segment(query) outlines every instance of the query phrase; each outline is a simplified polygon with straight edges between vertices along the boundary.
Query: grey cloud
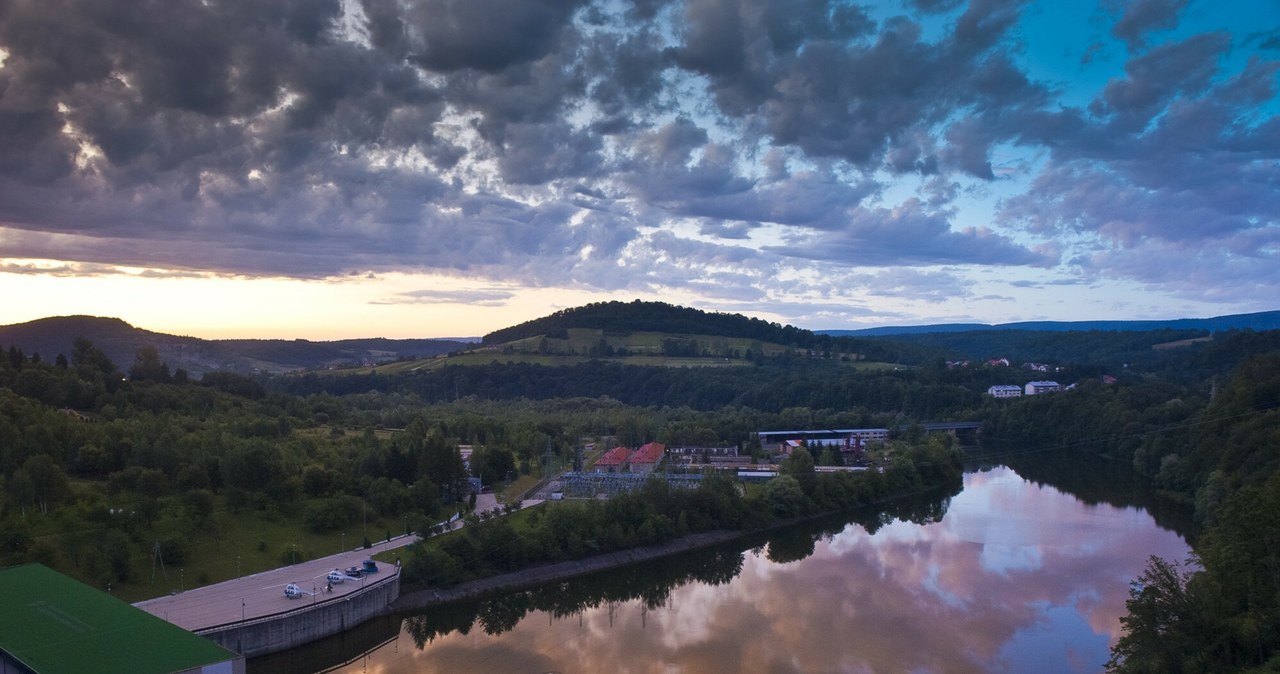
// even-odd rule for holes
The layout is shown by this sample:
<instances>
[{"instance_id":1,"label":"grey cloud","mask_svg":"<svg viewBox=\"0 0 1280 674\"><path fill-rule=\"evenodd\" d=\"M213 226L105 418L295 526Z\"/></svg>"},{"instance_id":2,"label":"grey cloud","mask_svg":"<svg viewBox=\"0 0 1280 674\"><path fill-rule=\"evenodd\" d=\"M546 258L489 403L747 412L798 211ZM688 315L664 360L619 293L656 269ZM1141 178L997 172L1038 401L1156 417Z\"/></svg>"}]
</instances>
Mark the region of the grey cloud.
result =
<instances>
[{"instance_id":1,"label":"grey cloud","mask_svg":"<svg viewBox=\"0 0 1280 674\"><path fill-rule=\"evenodd\" d=\"M772 253L819 260L842 265L875 267L901 264L905 261L915 264L961 264L1050 265L1057 261L1052 256L1020 246L1008 238L987 229L952 230L947 214L927 212L918 200L912 199L893 209L861 208L852 210L845 229L821 233L813 237L798 237L792 246L769 248Z\"/></svg>"},{"instance_id":2,"label":"grey cloud","mask_svg":"<svg viewBox=\"0 0 1280 674\"><path fill-rule=\"evenodd\" d=\"M912 269L883 270L875 274L852 277L853 280L866 289L867 294L874 296L915 299L936 303L958 298L970 297L972 293L968 290L966 282L955 274L948 271L924 271Z\"/></svg>"},{"instance_id":3,"label":"grey cloud","mask_svg":"<svg viewBox=\"0 0 1280 674\"><path fill-rule=\"evenodd\" d=\"M579 177L593 173L599 164L600 139L596 135L574 130L563 124L519 124L508 126L504 138L504 146L499 162L503 177L509 182L516 184L541 184L557 179Z\"/></svg>"},{"instance_id":4,"label":"grey cloud","mask_svg":"<svg viewBox=\"0 0 1280 674\"><path fill-rule=\"evenodd\" d=\"M405 21L414 44L412 58L427 69L444 72L468 68L497 73L509 66L534 61L553 52L574 11L584 3L579 1L529 0L510 2L503 0L419 0L410 4Z\"/></svg>"},{"instance_id":5,"label":"grey cloud","mask_svg":"<svg viewBox=\"0 0 1280 674\"><path fill-rule=\"evenodd\" d=\"M601 133L617 133L631 124L631 116L658 104L663 86L662 75L669 63L662 51L660 37L654 30L642 29L622 36L607 34L597 35L587 43L583 65L596 75L590 86L590 98L597 105L606 121L594 125Z\"/></svg>"},{"instance_id":6,"label":"grey cloud","mask_svg":"<svg viewBox=\"0 0 1280 674\"><path fill-rule=\"evenodd\" d=\"M1264 158L1280 156L1280 123L1259 110L1275 98L1275 79L1280 63L1254 56L1240 72L1223 74L1219 59L1231 45L1227 35L1210 33L1155 47L1129 59L1124 78L1110 82L1088 116L1066 111L1024 127L1052 149L1051 159L1026 192L1003 201L998 221L1042 235L1066 235L1079 241L1065 257L1080 273L1135 280L1202 299L1217 291L1241 300L1277 278L1266 266L1274 262L1275 240L1280 227L1280 184L1276 181L1274 165Z\"/></svg>"},{"instance_id":7,"label":"grey cloud","mask_svg":"<svg viewBox=\"0 0 1280 674\"><path fill-rule=\"evenodd\" d=\"M399 293L391 299L371 302L371 304L463 304L475 306L504 306L514 296L511 292L504 290L489 289L471 290L445 290L423 289Z\"/></svg>"},{"instance_id":8,"label":"grey cloud","mask_svg":"<svg viewBox=\"0 0 1280 674\"><path fill-rule=\"evenodd\" d=\"M727 146L707 142L707 133L686 120L678 120L637 143L641 151L631 164L627 178L633 191L672 214L719 220L750 222L756 221L825 229L837 228L844 220L844 213L878 191L881 186L867 178L854 183L835 176L828 171L806 171L783 175L776 159L769 180L752 180L739 175L735 169L740 158Z\"/></svg>"},{"instance_id":9,"label":"grey cloud","mask_svg":"<svg viewBox=\"0 0 1280 674\"><path fill-rule=\"evenodd\" d=\"M1055 161L1036 179L1028 193L1008 199L1001 219L1022 222L1041 233L1069 230L1096 232L1117 245L1131 245L1146 237L1187 241L1276 226L1275 204L1280 196L1272 170L1258 159L1280 152L1280 124L1270 118L1255 125L1241 124L1237 106L1249 107L1275 95L1271 85L1256 81L1274 78L1280 64L1255 61L1236 77L1224 81L1195 98L1182 97L1165 107L1154 125L1139 130L1106 122L1078 127L1077 137L1095 136L1106 141L1056 145Z\"/></svg>"},{"instance_id":10,"label":"grey cloud","mask_svg":"<svg viewBox=\"0 0 1280 674\"><path fill-rule=\"evenodd\" d=\"M717 106L729 115L749 114L775 96L780 72L785 72L786 64L795 58L802 44L807 49L817 43L853 40L869 33L875 25L859 7L818 1L786 2L782 0L690 0L684 9L685 29L682 43L671 50L672 57L682 68L708 76L713 81Z\"/></svg>"},{"instance_id":11,"label":"grey cloud","mask_svg":"<svg viewBox=\"0 0 1280 674\"><path fill-rule=\"evenodd\" d=\"M1122 14L1112 28L1112 35L1126 42L1131 50L1139 49L1145 46L1146 33L1156 30L1175 28L1179 19L1179 14L1186 5L1188 0L1134 0L1122 4L1112 0L1111 5L1122 10Z\"/></svg>"},{"instance_id":12,"label":"grey cloud","mask_svg":"<svg viewBox=\"0 0 1280 674\"><path fill-rule=\"evenodd\" d=\"M910 0L910 4L915 7L918 11L929 14L938 14L948 12L958 8L961 4L962 0Z\"/></svg>"},{"instance_id":13,"label":"grey cloud","mask_svg":"<svg viewBox=\"0 0 1280 674\"><path fill-rule=\"evenodd\" d=\"M708 137L706 131L687 118L679 118L642 138L636 145L649 158L656 163L669 166L682 165L689 161L694 150L707 143Z\"/></svg>"},{"instance_id":14,"label":"grey cloud","mask_svg":"<svg viewBox=\"0 0 1280 674\"><path fill-rule=\"evenodd\" d=\"M955 31L940 44L925 44L919 25L900 17L886 22L871 42L810 41L801 54L775 61L770 76L772 92L758 107L773 143L798 147L811 156L840 158L870 169L882 162L894 171L931 172L937 170L935 149L920 140L936 138L939 126L945 133L956 110L971 109L984 131L964 134L969 140L984 136L984 143L950 150L949 157L962 158L959 167L977 175L989 175L981 167L989 143L1010 137L1012 127L1003 118L1009 111L1040 106L1047 98L1045 89L1030 82L1006 57L990 52L995 40L1008 31L1019 11L1016 3L990 2L974 4L958 19ZM718 79L717 96L737 82Z\"/></svg>"},{"instance_id":15,"label":"grey cloud","mask_svg":"<svg viewBox=\"0 0 1280 674\"><path fill-rule=\"evenodd\" d=\"M1270 116L1280 64L1258 52L1242 71L1219 72L1228 49L1266 49L1275 33L1260 33L1233 44L1226 35L1204 34L1148 48L1141 41L1176 23L1183 1L1140 0L1113 14L1114 33L1141 47L1088 110L1058 105L1056 92L1023 71L1014 32L1023 4L1005 0L906 0L903 15L878 22L859 6L818 0L646 0L630 3L478 0L300 0L140 4L126 0L0 0L0 217L6 256L236 274L320 278L358 270L425 270L531 284L611 289L726 286L722 294L749 298L763 289L837 295L836 282L775 281L776 270L828 259L836 269L947 264L1048 265L1058 260L1083 274L1132 250L1182 250L1203 242L1206 261L1249 270L1274 247L1280 122ZM1040 171L1028 190L1002 200L995 229L957 227L953 208L972 191L1017 189L1029 171ZM905 173L916 198L905 201L888 182ZM1076 243L1060 248L1033 239L1065 234ZM992 165L996 147L1017 151L1002 167ZM917 21L948 21L940 33L926 33ZM873 207L890 192L899 208ZM682 238L690 226L711 243ZM759 250L765 236L788 242Z\"/></svg>"},{"instance_id":16,"label":"grey cloud","mask_svg":"<svg viewBox=\"0 0 1280 674\"><path fill-rule=\"evenodd\" d=\"M1112 278L1131 278L1168 288L1181 297L1203 302L1234 303L1260 311L1273 307L1273 292L1268 290L1280 282L1280 269L1275 251L1280 249L1280 232L1262 232L1265 242L1261 247L1271 252L1259 253L1257 243L1246 247L1254 250L1248 253L1235 254L1225 246L1191 247L1173 245L1166 242L1150 241L1126 248L1108 250L1094 255L1089 262L1100 275Z\"/></svg>"},{"instance_id":17,"label":"grey cloud","mask_svg":"<svg viewBox=\"0 0 1280 674\"><path fill-rule=\"evenodd\" d=\"M1208 33L1194 36L1183 41L1157 47L1142 55L1132 59L1126 65L1126 78L1108 83L1101 99L1093 103L1091 110L1097 115L1116 115L1117 124L1129 129L1140 128L1176 95L1196 95L1203 91L1217 69L1217 58L1231 45L1228 35Z\"/></svg>"},{"instance_id":18,"label":"grey cloud","mask_svg":"<svg viewBox=\"0 0 1280 674\"><path fill-rule=\"evenodd\" d=\"M722 239L733 239L744 240L748 238L756 223L738 222L730 223L719 220L706 220L701 223L700 233L704 235Z\"/></svg>"}]
</instances>

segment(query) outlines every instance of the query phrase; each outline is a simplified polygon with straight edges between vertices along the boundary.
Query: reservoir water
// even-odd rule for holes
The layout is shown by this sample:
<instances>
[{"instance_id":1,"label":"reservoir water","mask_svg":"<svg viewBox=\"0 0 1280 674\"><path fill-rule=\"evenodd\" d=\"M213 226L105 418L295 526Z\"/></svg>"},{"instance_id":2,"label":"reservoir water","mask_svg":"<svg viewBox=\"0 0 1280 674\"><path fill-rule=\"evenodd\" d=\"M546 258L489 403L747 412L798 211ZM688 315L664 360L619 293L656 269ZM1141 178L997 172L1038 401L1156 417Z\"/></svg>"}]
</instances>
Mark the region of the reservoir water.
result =
<instances>
[{"instance_id":1,"label":"reservoir water","mask_svg":"<svg viewBox=\"0 0 1280 674\"><path fill-rule=\"evenodd\" d=\"M429 609L423 615L382 619L331 640L249 663L250 671L317 671L409 673L506 672L520 673L673 672L890 672L915 673L1007 672L1100 672L1117 637L1130 582L1141 573L1150 554L1182 562L1190 551L1182 535L1160 526L1145 508L1090 498L1090 503L1002 466L966 474L962 492L900 507L898 512L815 524L765 538L479 602Z\"/></svg>"}]
</instances>

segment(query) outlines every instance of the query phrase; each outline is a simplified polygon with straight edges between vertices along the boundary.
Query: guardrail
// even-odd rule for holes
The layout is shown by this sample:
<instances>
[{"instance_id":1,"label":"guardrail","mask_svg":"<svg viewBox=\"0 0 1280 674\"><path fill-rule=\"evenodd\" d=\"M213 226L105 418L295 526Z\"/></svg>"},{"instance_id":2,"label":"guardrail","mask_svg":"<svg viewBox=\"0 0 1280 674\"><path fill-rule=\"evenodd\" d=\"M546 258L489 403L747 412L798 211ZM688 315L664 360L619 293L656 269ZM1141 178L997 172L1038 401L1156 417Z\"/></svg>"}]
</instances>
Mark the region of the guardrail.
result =
<instances>
[{"instance_id":1,"label":"guardrail","mask_svg":"<svg viewBox=\"0 0 1280 674\"><path fill-rule=\"evenodd\" d=\"M360 596L386 583L398 579L401 570L397 568L393 572L352 592L318 601L302 606L271 614L201 628L194 630L195 634L204 635L236 628L251 626L273 621L290 616L302 614L339 601L348 601L352 598Z\"/></svg>"}]
</instances>

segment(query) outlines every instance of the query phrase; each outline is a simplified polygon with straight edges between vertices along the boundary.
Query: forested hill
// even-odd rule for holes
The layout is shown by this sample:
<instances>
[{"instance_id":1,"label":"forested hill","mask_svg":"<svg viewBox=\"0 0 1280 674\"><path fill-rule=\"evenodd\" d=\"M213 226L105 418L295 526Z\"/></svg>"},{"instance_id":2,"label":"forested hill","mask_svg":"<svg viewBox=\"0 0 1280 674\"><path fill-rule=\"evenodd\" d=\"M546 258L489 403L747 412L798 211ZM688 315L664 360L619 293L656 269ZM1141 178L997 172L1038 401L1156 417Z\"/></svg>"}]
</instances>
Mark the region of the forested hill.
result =
<instances>
[{"instance_id":1,"label":"forested hill","mask_svg":"<svg viewBox=\"0 0 1280 674\"><path fill-rule=\"evenodd\" d=\"M60 316L0 327L0 348L29 355L37 354L52 363L58 355L70 356L76 338L87 338L114 362L127 369L143 346L154 348L161 359L173 370L182 369L195 376L210 371L226 371L242 373L276 373L302 369L315 369L332 365L390 361L402 358L434 356L465 348L467 343L451 340L370 338L322 342L270 339L211 340L155 332L136 327L118 318L86 316Z\"/></svg>"},{"instance_id":2,"label":"forested hill","mask_svg":"<svg viewBox=\"0 0 1280 674\"><path fill-rule=\"evenodd\" d=\"M1225 315L1209 318L1189 318L1165 320L1035 321L994 324L964 323L909 326L889 326L852 330L822 330L817 333L839 336L873 337L985 331L1077 332L1092 331L1127 332L1144 332L1164 330L1190 330L1212 332L1231 330L1249 330L1262 331L1280 329L1280 310L1244 314Z\"/></svg>"},{"instance_id":3,"label":"forested hill","mask_svg":"<svg viewBox=\"0 0 1280 674\"><path fill-rule=\"evenodd\" d=\"M710 312L658 302L635 300L629 303L616 301L593 303L556 312L547 316L495 331L484 336L482 342L486 345L495 345L538 336L561 337L571 328L596 329L611 333L626 333L638 331L748 338L801 348L811 348L817 336L810 331L736 314Z\"/></svg>"}]
</instances>

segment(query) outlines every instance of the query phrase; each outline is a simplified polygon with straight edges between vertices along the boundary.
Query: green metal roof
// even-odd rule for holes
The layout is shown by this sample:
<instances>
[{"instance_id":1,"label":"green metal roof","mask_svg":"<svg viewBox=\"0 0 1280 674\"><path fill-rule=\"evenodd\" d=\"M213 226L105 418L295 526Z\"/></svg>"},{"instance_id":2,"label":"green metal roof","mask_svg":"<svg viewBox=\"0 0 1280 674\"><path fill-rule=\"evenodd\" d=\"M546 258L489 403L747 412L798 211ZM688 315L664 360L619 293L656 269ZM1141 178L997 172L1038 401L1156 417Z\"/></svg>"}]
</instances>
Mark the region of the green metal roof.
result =
<instances>
[{"instance_id":1,"label":"green metal roof","mask_svg":"<svg viewBox=\"0 0 1280 674\"><path fill-rule=\"evenodd\" d=\"M65 672L109 671L164 674L237 659L238 655L204 638L182 629L114 597L38 564L26 564L0 570L0 650L39 674L59 674Z\"/></svg>"}]
</instances>

